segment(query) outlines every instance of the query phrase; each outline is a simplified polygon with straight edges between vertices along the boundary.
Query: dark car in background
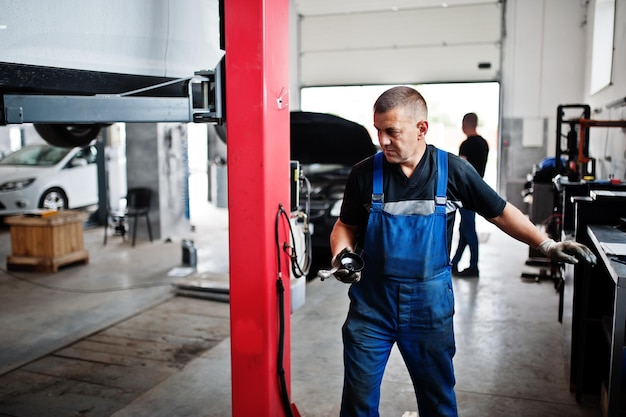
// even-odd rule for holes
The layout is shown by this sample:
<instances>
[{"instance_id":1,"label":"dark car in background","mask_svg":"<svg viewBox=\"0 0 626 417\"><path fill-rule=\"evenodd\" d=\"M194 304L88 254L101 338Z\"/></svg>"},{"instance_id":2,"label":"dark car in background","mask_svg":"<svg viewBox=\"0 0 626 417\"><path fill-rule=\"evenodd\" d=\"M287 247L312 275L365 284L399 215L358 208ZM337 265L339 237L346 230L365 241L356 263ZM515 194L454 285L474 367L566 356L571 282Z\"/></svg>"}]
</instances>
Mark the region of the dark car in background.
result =
<instances>
[{"instance_id":1,"label":"dark car in background","mask_svg":"<svg viewBox=\"0 0 626 417\"><path fill-rule=\"evenodd\" d=\"M309 277L314 276L319 268L327 268L330 263L330 252L329 235L340 213L346 181L353 165L374 154L377 150L367 129L359 124L331 114L299 111L291 111L290 116L290 135L291 159L299 162L302 173L306 179L303 185L300 198L300 208L305 211L308 200L309 223L312 227L311 241L313 253ZM305 185L310 182L310 191Z\"/></svg>"}]
</instances>

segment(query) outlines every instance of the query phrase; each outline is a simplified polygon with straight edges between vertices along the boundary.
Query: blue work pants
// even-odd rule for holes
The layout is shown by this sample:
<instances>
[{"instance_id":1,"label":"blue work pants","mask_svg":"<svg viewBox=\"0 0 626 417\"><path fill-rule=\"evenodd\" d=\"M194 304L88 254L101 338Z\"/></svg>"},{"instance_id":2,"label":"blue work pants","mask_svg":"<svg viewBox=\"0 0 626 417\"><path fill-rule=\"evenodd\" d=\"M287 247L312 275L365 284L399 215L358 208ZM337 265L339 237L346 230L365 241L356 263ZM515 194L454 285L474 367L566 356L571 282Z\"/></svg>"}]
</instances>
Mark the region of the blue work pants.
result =
<instances>
[{"instance_id":1,"label":"blue work pants","mask_svg":"<svg viewBox=\"0 0 626 417\"><path fill-rule=\"evenodd\" d=\"M476 224L475 219L476 215L473 211L461 208L459 210L460 214L459 235L459 239L456 251L451 263L453 266L457 266L467 245L469 246L470 254L470 269L478 269L479 245L476 229Z\"/></svg>"},{"instance_id":2,"label":"blue work pants","mask_svg":"<svg viewBox=\"0 0 626 417\"><path fill-rule=\"evenodd\" d=\"M455 346L452 311L454 299L448 272L439 279L411 283L385 282L378 295L379 304L375 310L360 302L359 288L350 289L353 307L343 328L345 376L341 417L379 417L380 386L392 346L396 343L406 365L413 383L420 417L457 417L457 408L454 390L455 380L452 359L455 353Z\"/></svg>"}]
</instances>

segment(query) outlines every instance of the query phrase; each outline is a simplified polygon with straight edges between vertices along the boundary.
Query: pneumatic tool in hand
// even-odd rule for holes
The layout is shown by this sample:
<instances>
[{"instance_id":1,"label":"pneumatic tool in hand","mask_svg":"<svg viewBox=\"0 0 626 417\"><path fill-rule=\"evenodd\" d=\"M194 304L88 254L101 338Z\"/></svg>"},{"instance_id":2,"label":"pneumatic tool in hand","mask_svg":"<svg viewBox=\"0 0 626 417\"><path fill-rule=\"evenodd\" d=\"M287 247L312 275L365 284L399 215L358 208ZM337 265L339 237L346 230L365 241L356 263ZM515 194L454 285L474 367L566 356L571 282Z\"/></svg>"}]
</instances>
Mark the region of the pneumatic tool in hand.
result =
<instances>
[{"instance_id":1,"label":"pneumatic tool in hand","mask_svg":"<svg viewBox=\"0 0 626 417\"><path fill-rule=\"evenodd\" d=\"M322 270L318 271L318 275L322 281L328 278L333 274L337 280L346 283L354 283L359 281L361 277L361 270L363 269L364 263L363 259L357 254L353 252L348 248L344 248L341 252L334 257L331 263L331 270Z\"/></svg>"}]
</instances>

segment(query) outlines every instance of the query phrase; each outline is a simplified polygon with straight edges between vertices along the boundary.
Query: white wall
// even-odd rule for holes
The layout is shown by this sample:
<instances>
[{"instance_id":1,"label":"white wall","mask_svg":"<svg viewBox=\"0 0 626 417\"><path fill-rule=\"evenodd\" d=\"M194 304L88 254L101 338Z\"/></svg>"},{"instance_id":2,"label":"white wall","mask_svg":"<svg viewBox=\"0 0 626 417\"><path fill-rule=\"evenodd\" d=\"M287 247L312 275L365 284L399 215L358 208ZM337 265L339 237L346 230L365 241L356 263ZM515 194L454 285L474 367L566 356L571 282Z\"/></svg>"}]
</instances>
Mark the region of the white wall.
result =
<instances>
[{"instance_id":1,"label":"white wall","mask_svg":"<svg viewBox=\"0 0 626 417\"><path fill-rule=\"evenodd\" d=\"M502 89L501 159L499 191L510 200L519 199L519 194L527 176L534 166L547 156L554 156L556 143L556 128L557 106L563 104L578 104L584 100L586 40L588 30L587 19L587 8L583 1L563 0L508 0L506 4L501 77Z\"/></svg>"},{"instance_id":2,"label":"white wall","mask_svg":"<svg viewBox=\"0 0 626 417\"><path fill-rule=\"evenodd\" d=\"M594 94L590 94L591 62L592 55L593 15L594 6L596 1L590 1L588 18L590 25L590 29L587 34L586 43L588 47L585 59L585 65L584 101L592 107L592 120L626 120L626 106L617 107L610 109L605 107L609 103L626 99L626 0L616 0L616 7L612 84ZM605 178L611 174L622 180L626 180L626 130L618 127L608 128L590 128L590 135L589 150L590 156L596 158L598 176Z\"/></svg>"},{"instance_id":3,"label":"white wall","mask_svg":"<svg viewBox=\"0 0 626 417\"><path fill-rule=\"evenodd\" d=\"M300 22L293 0L290 0L290 13L289 32L290 46L290 89L289 106L291 110L300 110L300 80L298 50L299 50L299 40Z\"/></svg>"},{"instance_id":4,"label":"white wall","mask_svg":"<svg viewBox=\"0 0 626 417\"><path fill-rule=\"evenodd\" d=\"M565 0L509 0L507 4L502 76L503 102L503 113L505 117L517 117L527 119L556 117L556 108L559 104L578 103L583 97L585 41L586 28L584 24L586 8L579 1Z\"/></svg>"},{"instance_id":5,"label":"white wall","mask_svg":"<svg viewBox=\"0 0 626 417\"><path fill-rule=\"evenodd\" d=\"M502 85L502 146L504 165L501 170L501 184L503 189L507 182L519 180L540 158L554 156L556 144L556 111L559 104L587 104L597 111L590 116L596 120L612 120L625 119L626 107L607 109L605 104L626 97L626 0L616 0L615 36L612 84L591 96L590 88L593 24L595 0L589 2L568 0L507 0L505 36L503 46ZM610 173L617 177L626 180L626 138L623 128L590 128L589 156L597 159L597 178L607 178Z\"/></svg>"}]
</instances>

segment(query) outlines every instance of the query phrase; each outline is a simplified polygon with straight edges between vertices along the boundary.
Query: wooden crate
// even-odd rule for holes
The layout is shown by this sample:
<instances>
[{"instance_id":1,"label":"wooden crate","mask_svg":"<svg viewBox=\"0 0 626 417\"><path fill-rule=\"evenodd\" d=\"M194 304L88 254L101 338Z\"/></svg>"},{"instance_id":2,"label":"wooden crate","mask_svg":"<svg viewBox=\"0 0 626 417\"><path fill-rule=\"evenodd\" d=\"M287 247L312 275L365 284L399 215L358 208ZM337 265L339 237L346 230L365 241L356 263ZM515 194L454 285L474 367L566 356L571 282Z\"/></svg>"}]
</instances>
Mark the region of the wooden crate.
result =
<instances>
[{"instance_id":1,"label":"wooden crate","mask_svg":"<svg viewBox=\"0 0 626 417\"><path fill-rule=\"evenodd\" d=\"M36 216L28 215L12 216L5 219L6 223L10 225L11 245L12 253L7 259L7 269L12 270L22 269L49 272L57 272L59 267L74 263L88 263L89 257L88 252L84 249L83 228L83 222L87 217L86 213L68 210L62 210L53 215L47 216Z\"/></svg>"}]
</instances>

